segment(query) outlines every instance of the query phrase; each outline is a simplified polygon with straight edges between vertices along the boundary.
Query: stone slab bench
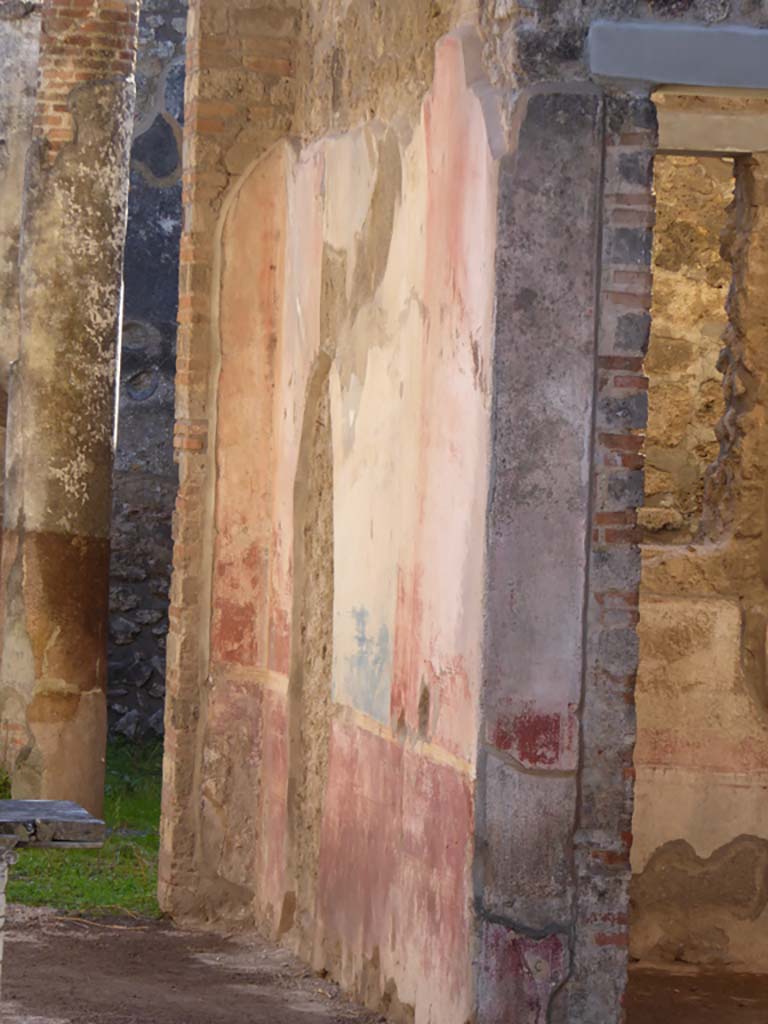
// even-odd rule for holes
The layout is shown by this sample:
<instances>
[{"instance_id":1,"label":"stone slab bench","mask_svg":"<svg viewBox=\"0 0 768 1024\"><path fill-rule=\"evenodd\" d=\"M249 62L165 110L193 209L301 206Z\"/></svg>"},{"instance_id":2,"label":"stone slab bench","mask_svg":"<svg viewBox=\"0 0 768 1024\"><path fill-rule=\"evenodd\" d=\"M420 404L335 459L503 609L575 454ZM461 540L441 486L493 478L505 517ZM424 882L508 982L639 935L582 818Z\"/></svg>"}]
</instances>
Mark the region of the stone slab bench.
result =
<instances>
[{"instance_id":1,"label":"stone slab bench","mask_svg":"<svg viewBox=\"0 0 768 1024\"><path fill-rule=\"evenodd\" d=\"M16 861L19 849L30 848L70 850L75 849L97 849L103 845L106 835L106 827L104 822L94 817L76 803L66 801L22 800L0 800L0 983L2 974L3 940L6 901L5 896L9 867ZM3 991L0 986L0 1001Z\"/></svg>"}]
</instances>

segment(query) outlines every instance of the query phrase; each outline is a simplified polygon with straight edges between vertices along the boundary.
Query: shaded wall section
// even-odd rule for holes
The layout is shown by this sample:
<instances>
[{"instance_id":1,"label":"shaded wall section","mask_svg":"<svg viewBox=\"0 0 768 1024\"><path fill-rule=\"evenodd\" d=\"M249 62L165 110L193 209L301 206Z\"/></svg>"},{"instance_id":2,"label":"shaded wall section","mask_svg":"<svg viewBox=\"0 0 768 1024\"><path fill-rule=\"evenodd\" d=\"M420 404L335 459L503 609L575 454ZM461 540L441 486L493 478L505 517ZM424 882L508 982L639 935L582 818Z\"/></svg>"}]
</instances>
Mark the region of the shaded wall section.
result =
<instances>
[{"instance_id":1,"label":"shaded wall section","mask_svg":"<svg viewBox=\"0 0 768 1024\"><path fill-rule=\"evenodd\" d=\"M768 840L765 793L768 782L768 712L765 647L767 613L765 519L767 358L764 344L766 317L766 164L763 156L735 158L735 198L725 208L734 185L729 175L733 163L664 158L656 174L660 222L655 255L654 330L647 364L650 380L648 506L642 514L647 526L641 593L636 806L634 820L632 949L636 956L701 963L728 963L765 971ZM728 280L727 312L722 306Z\"/></svg>"},{"instance_id":2,"label":"shaded wall section","mask_svg":"<svg viewBox=\"0 0 768 1024\"><path fill-rule=\"evenodd\" d=\"M117 444L113 480L113 508L110 580L110 649L108 698L111 730L130 739L163 734L168 594L172 556L171 519L177 479L173 456L174 383L178 292L178 257L181 228L181 151L184 108L184 52L187 0L144 0L140 21L137 72L137 108L132 147L128 229L125 254L123 323Z\"/></svg>"}]
</instances>

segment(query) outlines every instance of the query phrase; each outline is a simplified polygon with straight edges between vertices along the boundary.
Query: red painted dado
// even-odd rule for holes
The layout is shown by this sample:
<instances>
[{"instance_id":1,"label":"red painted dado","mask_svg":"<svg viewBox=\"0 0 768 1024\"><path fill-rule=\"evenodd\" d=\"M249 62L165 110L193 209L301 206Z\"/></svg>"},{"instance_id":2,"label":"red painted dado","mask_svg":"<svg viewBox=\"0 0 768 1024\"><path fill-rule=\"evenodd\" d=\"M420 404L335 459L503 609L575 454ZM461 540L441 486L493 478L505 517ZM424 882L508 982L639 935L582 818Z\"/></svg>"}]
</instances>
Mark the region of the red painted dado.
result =
<instances>
[{"instance_id":1,"label":"red painted dado","mask_svg":"<svg viewBox=\"0 0 768 1024\"><path fill-rule=\"evenodd\" d=\"M318 918L327 948L340 941L351 978L365 961L378 960L384 985L391 978L398 979L399 999L413 1005L438 986L446 1006L462 1007L468 996L471 927L470 912L471 893L470 864L473 817L470 780L449 767L436 764L397 743L336 720L332 730L328 786L325 805L319 880Z\"/></svg>"},{"instance_id":2,"label":"red painted dado","mask_svg":"<svg viewBox=\"0 0 768 1024\"><path fill-rule=\"evenodd\" d=\"M212 682L206 708L205 731L206 764L201 792L202 840L205 844L207 857L218 875L227 881L245 887L251 886L255 874L260 826L259 801L260 779L264 761L266 722L265 693L258 686L222 675ZM223 770L224 762L230 751L237 760L237 773ZM237 828L230 827L236 820Z\"/></svg>"}]
</instances>

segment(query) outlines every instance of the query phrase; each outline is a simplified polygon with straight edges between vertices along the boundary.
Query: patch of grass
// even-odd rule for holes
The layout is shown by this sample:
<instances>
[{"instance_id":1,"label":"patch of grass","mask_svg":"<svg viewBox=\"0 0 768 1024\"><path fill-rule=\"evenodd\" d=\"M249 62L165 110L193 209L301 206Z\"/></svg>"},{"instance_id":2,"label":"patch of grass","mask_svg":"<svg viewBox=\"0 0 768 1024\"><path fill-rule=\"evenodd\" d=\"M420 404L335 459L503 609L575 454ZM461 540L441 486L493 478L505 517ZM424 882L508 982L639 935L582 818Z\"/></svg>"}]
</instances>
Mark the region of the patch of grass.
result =
<instances>
[{"instance_id":1,"label":"patch of grass","mask_svg":"<svg viewBox=\"0 0 768 1024\"><path fill-rule=\"evenodd\" d=\"M160 915L155 893L159 839L162 746L160 742L138 744L119 741L110 744L107 754L104 816L110 833L103 848L89 851L29 850L21 852L18 863L10 870L7 896L9 901L22 904L52 906L68 913L107 914L124 913L151 916Z\"/></svg>"}]
</instances>

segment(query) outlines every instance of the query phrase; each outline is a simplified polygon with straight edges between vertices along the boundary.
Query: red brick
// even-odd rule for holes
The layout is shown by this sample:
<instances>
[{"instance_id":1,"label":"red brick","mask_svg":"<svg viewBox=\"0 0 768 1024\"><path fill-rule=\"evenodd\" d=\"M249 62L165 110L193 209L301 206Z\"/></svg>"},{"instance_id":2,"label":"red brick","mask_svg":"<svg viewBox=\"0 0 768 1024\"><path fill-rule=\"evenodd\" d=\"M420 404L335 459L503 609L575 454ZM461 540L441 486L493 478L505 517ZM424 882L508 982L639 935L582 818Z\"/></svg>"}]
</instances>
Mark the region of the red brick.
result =
<instances>
[{"instance_id":1,"label":"red brick","mask_svg":"<svg viewBox=\"0 0 768 1024\"><path fill-rule=\"evenodd\" d=\"M637 375L627 375L625 376L616 376L614 379L614 385L619 388L625 388L641 390L647 390L649 385L648 377Z\"/></svg>"},{"instance_id":2,"label":"red brick","mask_svg":"<svg viewBox=\"0 0 768 1024\"><path fill-rule=\"evenodd\" d=\"M595 515L595 522L599 525L635 525L636 521L636 512L633 510L621 510L623 511L599 512Z\"/></svg>"},{"instance_id":3,"label":"red brick","mask_svg":"<svg viewBox=\"0 0 768 1024\"><path fill-rule=\"evenodd\" d=\"M626 370L636 370L638 371L642 369L643 361L641 357L612 356L600 356L598 359L598 366L603 369Z\"/></svg>"},{"instance_id":4,"label":"red brick","mask_svg":"<svg viewBox=\"0 0 768 1024\"><path fill-rule=\"evenodd\" d=\"M609 946L624 947L628 946L628 936L627 932L613 933L604 932L596 935L594 940L596 945L601 946Z\"/></svg>"},{"instance_id":5,"label":"red brick","mask_svg":"<svg viewBox=\"0 0 768 1024\"><path fill-rule=\"evenodd\" d=\"M637 528L629 528L627 529L606 529L605 534L605 543L613 545L620 544L630 545L639 543L642 538L642 531Z\"/></svg>"},{"instance_id":6,"label":"red brick","mask_svg":"<svg viewBox=\"0 0 768 1024\"><path fill-rule=\"evenodd\" d=\"M601 445L612 450L621 451L637 452L641 450L645 441L645 436L636 434L616 434L600 433L598 438Z\"/></svg>"}]
</instances>

